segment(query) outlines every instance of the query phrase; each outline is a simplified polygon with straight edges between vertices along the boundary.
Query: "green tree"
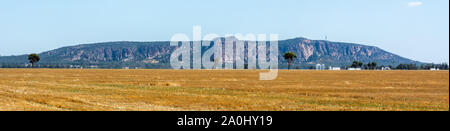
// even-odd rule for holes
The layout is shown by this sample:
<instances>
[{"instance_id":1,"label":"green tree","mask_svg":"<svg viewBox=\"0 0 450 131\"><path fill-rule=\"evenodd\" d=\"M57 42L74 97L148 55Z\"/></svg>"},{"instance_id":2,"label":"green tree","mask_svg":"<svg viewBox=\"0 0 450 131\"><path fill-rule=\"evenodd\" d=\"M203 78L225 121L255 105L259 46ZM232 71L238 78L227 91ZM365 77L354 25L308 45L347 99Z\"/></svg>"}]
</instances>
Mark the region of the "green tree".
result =
<instances>
[{"instance_id":1,"label":"green tree","mask_svg":"<svg viewBox=\"0 0 450 131\"><path fill-rule=\"evenodd\" d=\"M372 70L375 70L377 67L377 63L375 62L371 62L367 64L367 67Z\"/></svg>"},{"instance_id":2,"label":"green tree","mask_svg":"<svg viewBox=\"0 0 450 131\"><path fill-rule=\"evenodd\" d=\"M295 53L291 52L286 52L283 56L286 61L287 59L288 63L288 69L290 69L290 67L295 58L297 58L297 55Z\"/></svg>"},{"instance_id":3,"label":"green tree","mask_svg":"<svg viewBox=\"0 0 450 131\"><path fill-rule=\"evenodd\" d=\"M35 63L39 62L40 60L40 56L37 54L30 54L28 57L29 62L31 63L32 67L34 67Z\"/></svg>"},{"instance_id":4,"label":"green tree","mask_svg":"<svg viewBox=\"0 0 450 131\"><path fill-rule=\"evenodd\" d=\"M363 63L359 61L353 61L352 65L350 66L353 68L361 68L363 65Z\"/></svg>"},{"instance_id":5,"label":"green tree","mask_svg":"<svg viewBox=\"0 0 450 131\"><path fill-rule=\"evenodd\" d=\"M449 69L449 65L447 63L443 63L443 65L442 69L447 70Z\"/></svg>"},{"instance_id":6,"label":"green tree","mask_svg":"<svg viewBox=\"0 0 450 131\"><path fill-rule=\"evenodd\" d=\"M372 62L372 66L375 71L377 68L377 63L376 62Z\"/></svg>"}]
</instances>

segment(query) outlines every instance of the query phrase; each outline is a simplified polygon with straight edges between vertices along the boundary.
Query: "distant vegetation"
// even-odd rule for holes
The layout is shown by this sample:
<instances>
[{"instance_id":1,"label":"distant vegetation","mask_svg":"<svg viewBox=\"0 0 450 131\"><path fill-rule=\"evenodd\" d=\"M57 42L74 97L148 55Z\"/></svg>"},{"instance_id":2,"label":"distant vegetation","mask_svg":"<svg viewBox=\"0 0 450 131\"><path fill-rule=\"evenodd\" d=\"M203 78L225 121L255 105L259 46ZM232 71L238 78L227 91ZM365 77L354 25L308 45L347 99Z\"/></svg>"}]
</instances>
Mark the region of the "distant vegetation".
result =
<instances>
[{"instance_id":1,"label":"distant vegetation","mask_svg":"<svg viewBox=\"0 0 450 131\"><path fill-rule=\"evenodd\" d=\"M389 67L390 69L403 70L429 70L432 68L443 70L447 70L449 69L449 65L447 63L437 64L432 63L430 64L419 64L421 65L415 64L400 64L395 66L395 67L392 65L379 65L375 62L370 62L366 64L362 64L364 63L359 61L354 61L350 67L351 68L360 68L366 70L374 70L381 69L384 67Z\"/></svg>"},{"instance_id":2,"label":"distant vegetation","mask_svg":"<svg viewBox=\"0 0 450 131\"><path fill-rule=\"evenodd\" d=\"M351 68L361 68L363 66L363 62L358 61L354 61L351 66Z\"/></svg>"},{"instance_id":3,"label":"distant vegetation","mask_svg":"<svg viewBox=\"0 0 450 131\"><path fill-rule=\"evenodd\" d=\"M434 68L442 70L449 70L449 65L446 63L439 64L435 64L431 63L433 64L423 64L419 66L418 66L415 64L401 64L396 67L396 69L401 70L428 70L432 68Z\"/></svg>"},{"instance_id":4,"label":"distant vegetation","mask_svg":"<svg viewBox=\"0 0 450 131\"><path fill-rule=\"evenodd\" d=\"M40 60L40 56L36 54L29 54L28 59L32 68L55 68L66 69L75 68L110 69L122 69L126 67L129 69L170 69L168 64L161 63L153 64L143 63L137 64L133 62L119 62L99 63L95 64L87 63L53 63L37 64ZM432 63L428 64L401 64L393 66L394 65L380 65L376 62L369 62L365 64L360 61L353 61L352 65L342 67L342 69L355 68L360 68L363 70L380 70L387 67L392 70L429 70L433 68L441 70L449 70L449 66L448 63L436 64ZM28 68L31 66L27 64L9 63L0 63L0 68ZM291 65L297 56L294 52L286 52L283 56L286 61L288 61L288 69L291 69ZM295 69L315 69L315 66L296 66Z\"/></svg>"}]
</instances>

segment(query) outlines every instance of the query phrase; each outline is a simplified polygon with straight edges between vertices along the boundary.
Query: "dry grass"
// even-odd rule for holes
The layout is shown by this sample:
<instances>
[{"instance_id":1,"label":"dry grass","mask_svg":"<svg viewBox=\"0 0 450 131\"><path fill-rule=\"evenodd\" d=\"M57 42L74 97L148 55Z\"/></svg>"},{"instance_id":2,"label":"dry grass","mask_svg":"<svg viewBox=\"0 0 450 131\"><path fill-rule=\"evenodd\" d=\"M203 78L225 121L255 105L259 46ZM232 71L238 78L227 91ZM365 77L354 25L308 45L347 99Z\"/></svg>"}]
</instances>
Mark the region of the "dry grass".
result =
<instances>
[{"instance_id":1,"label":"dry grass","mask_svg":"<svg viewBox=\"0 0 450 131\"><path fill-rule=\"evenodd\" d=\"M298 71L292 71L280 70L278 79L273 81L258 81L260 71L242 70L229 71L223 70L98 70L36 69L0 69L0 110L128 110L214 110L277 111L281 110L296 111L338 111L342 110L395 111L423 110L430 111L449 111L449 71L444 71Z\"/></svg>"}]
</instances>

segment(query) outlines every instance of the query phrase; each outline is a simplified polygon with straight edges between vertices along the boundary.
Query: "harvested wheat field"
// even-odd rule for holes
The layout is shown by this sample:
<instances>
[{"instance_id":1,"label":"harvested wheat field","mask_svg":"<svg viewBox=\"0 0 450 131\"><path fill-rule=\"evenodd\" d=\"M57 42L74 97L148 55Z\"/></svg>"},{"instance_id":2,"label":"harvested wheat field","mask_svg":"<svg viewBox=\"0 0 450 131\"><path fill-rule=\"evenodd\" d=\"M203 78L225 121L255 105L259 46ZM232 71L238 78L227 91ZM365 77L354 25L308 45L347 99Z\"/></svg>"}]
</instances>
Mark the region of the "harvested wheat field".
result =
<instances>
[{"instance_id":1,"label":"harvested wheat field","mask_svg":"<svg viewBox=\"0 0 450 131\"><path fill-rule=\"evenodd\" d=\"M113 111L117 110L124 111L134 110L145 111L161 110L166 111L178 110L187 111L195 110L218 111L314 111L413 111L449 111L449 71L294 71L280 70L278 78L273 81L259 81L259 70L98 70L42 69L0 69L0 110L13 111L55 111L95 111L100 110Z\"/></svg>"}]
</instances>

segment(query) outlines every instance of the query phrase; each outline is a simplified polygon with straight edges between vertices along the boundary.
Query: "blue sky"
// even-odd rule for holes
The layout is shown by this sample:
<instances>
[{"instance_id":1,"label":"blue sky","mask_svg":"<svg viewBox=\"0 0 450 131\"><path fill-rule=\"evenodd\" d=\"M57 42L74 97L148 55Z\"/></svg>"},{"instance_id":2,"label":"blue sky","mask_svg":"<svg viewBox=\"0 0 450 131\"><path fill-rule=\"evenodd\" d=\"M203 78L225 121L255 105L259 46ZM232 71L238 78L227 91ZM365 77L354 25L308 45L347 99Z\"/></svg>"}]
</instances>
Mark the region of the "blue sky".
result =
<instances>
[{"instance_id":1,"label":"blue sky","mask_svg":"<svg viewBox=\"0 0 450 131\"><path fill-rule=\"evenodd\" d=\"M376 46L399 55L416 60L427 62L449 62L449 0L443 0L41 0L37 1L25 0L0 0L0 42L2 46L0 50L0 55L17 55L36 52L37 53L65 46L89 43L112 41L144 41L167 40L175 33L184 33L192 35L192 25L201 25L203 29L203 34L214 33L221 35L240 33L275 33L280 35L280 39L285 39L297 37L305 37L311 39L322 39L326 36L332 41L351 42Z\"/></svg>"}]
</instances>

